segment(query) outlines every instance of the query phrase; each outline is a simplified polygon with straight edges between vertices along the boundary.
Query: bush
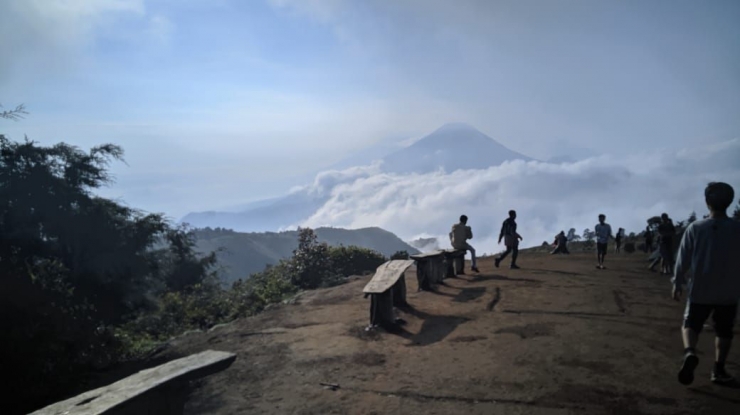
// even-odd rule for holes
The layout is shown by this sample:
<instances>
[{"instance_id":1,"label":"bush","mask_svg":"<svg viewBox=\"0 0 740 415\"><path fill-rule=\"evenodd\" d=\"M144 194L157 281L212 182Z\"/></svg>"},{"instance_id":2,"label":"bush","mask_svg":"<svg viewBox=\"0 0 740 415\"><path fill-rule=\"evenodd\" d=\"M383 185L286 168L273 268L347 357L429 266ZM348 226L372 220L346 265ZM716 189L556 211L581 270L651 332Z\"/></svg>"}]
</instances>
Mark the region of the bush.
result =
<instances>
[{"instance_id":1,"label":"bush","mask_svg":"<svg viewBox=\"0 0 740 415\"><path fill-rule=\"evenodd\" d=\"M215 261L215 256L198 257L193 251L192 236L185 228L173 228L161 215L147 214L107 199L95 196L94 190L109 182L108 162L122 158L123 150L116 145L103 145L85 152L63 143L44 148L31 141L14 142L0 134L0 275L0 330L3 334L0 350L2 372L0 379L9 386L4 392L13 399L5 402L3 409L10 413L26 413L43 403L59 398L87 372L116 362L128 353L126 339L116 335L116 326L126 324L138 315L157 309L157 298L168 292L176 293L185 292L206 280ZM205 314L215 312L209 309L201 316L187 315L189 319L206 319Z\"/></svg>"},{"instance_id":2,"label":"bush","mask_svg":"<svg viewBox=\"0 0 740 415\"><path fill-rule=\"evenodd\" d=\"M363 275L364 272L373 271L386 262L386 258L381 254L375 251L369 249L353 246L346 247L341 246L339 247L330 247L329 253L332 268L339 276L346 277L356 275Z\"/></svg>"},{"instance_id":3,"label":"bush","mask_svg":"<svg viewBox=\"0 0 740 415\"><path fill-rule=\"evenodd\" d=\"M390 258L390 260L407 260L410 258L410 254L405 250L401 250L394 253Z\"/></svg>"},{"instance_id":4,"label":"bush","mask_svg":"<svg viewBox=\"0 0 740 415\"><path fill-rule=\"evenodd\" d=\"M635 247L635 243L633 242L629 242L624 244L624 251L628 253L632 253L635 252L636 248Z\"/></svg>"}]
</instances>

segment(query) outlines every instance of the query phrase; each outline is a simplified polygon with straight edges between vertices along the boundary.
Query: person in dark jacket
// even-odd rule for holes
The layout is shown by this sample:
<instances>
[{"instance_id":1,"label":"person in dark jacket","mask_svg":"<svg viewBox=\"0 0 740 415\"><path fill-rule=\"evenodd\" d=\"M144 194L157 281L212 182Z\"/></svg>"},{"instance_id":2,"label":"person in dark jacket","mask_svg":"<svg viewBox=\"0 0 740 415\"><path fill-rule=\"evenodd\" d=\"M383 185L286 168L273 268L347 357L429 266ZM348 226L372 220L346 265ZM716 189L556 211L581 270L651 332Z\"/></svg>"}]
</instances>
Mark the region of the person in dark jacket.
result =
<instances>
[{"instance_id":1,"label":"person in dark jacket","mask_svg":"<svg viewBox=\"0 0 740 415\"><path fill-rule=\"evenodd\" d=\"M505 245L507 249L504 253L495 259L495 266L499 267L501 261L510 253L512 254L510 269L518 269L520 268L516 263L518 255L518 247L519 241L523 239L517 232L517 225L515 220L517 216L515 210L509 210L509 217L503 222L498 241L499 245L504 238L505 242Z\"/></svg>"},{"instance_id":2,"label":"person in dark jacket","mask_svg":"<svg viewBox=\"0 0 740 415\"><path fill-rule=\"evenodd\" d=\"M557 247L550 254L569 254L569 251L567 247L567 238L563 230L556 236L554 244Z\"/></svg>"}]
</instances>

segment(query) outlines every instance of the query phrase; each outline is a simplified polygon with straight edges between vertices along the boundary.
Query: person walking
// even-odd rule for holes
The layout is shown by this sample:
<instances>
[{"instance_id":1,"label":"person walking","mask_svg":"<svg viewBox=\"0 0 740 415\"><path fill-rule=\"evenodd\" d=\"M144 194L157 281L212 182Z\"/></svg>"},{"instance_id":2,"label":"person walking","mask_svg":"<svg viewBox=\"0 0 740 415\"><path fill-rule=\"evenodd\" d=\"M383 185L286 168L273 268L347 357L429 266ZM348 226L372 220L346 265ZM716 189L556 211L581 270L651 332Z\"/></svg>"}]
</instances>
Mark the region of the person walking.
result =
<instances>
[{"instance_id":1,"label":"person walking","mask_svg":"<svg viewBox=\"0 0 740 415\"><path fill-rule=\"evenodd\" d=\"M449 235L450 236L451 244L454 249L470 251L471 257L471 270L475 272L480 272L477 267L476 252L474 248L466 241L473 238L472 230L470 226L467 226L468 217L465 215L461 215L459 219L459 223L454 224Z\"/></svg>"},{"instance_id":2,"label":"person walking","mask_svg":"<svg viewBox=\"0 0 740 415\"><path fill-rule=\"evenodd\" d=\"M669 275L673 269L674 259L674 239L676 235L676 229L673 223L672 218L671 220L666 212L661 215L661 222L658 227L658 231L660 238L659 248L662 261L662 267L661 274Z\"/></svg>"},{"instance_id":3,"label":"person walking","mask_svg":"<svg viewBox=\"0 0 740 415\"><path fill-rule=\"evenodd\" d=\"M594 228L595 233L597 240L597 257L598 263L596 267L598 269L605 269L604 262L607 251L607 246L609 238L613 238L611 226L605 222L606 217L603 213L598 216L599 222Z\"/></svg>"},{"instance_id":4,"label":"person walking","mask_svg":"<svg viewBox=\"0 0 740 415\"><path fill-rule=\"evenodd\" d=\"M511 253L512 257L510 265L510 269L518 269L520 268L516 263L518 256L518 247L519 241L524 239L517 232L517 225L515 220L517 216L515 210L509 210L509 217L503 222L498 241L499 245L503 238L505 241L506 251L495 259L495 266L499 267L501 262L507 255Z\"/></svg>"},{"instance_id":5,"label":"person walking","mask_svg":"<svg viewBox=\"0 0 740 415\"><path fill-rule=\"evenodd\" d=\"M616 254L621 252L621 247L622 241L624 237L624 230L623 228L619 228L615 238L614 237L616 246L615 245L615 250Z\"/></svg>"},{"instance_id":6,"label":"person walking","mask_svg":"<svg viewBox=\"0 0 740 415\"><path fill-rule=\"evenodd\" d=\"M645 252L648 253L652 253L653 251L653 233L650 227L650 225L649 224L646 228L645 235Z\"/></svg>"},{"instance_id":7,"label":"person walking","mask_svg":"<svg viewBox=\"0 0 740 415\"><path fill-rule=\"evenodd\" d=\"M727 208L732 204L734 197L734 189L726 183L712 182L705 189L705 200L710 212L709 218L695 221L687 227L682 237L672 280L672 298L679 302L683 293L683 286L688 284L688 292L682 328L682 337L684 348L683 362L678 375L679 382L685 385L693 383L695 370L699 363L696 351L698 338L708 317L712 315L715 334L715 359L710 379L713 383L724 384L734 383L734 378L726 370L725 365L730 349L733 337L733 327L737 317L740 297L740 222L727 217ZM692 277L688 280L684 278L687 273Z\"/></svg>"}]
</instances>

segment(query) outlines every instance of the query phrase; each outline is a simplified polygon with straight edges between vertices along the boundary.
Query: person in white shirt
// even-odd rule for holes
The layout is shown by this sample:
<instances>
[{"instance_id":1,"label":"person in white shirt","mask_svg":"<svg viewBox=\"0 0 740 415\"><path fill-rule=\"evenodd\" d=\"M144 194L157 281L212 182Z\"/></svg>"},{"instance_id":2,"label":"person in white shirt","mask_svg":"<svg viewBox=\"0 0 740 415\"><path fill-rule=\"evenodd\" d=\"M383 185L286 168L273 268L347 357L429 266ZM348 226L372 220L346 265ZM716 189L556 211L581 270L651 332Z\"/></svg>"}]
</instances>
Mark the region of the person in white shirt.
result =
<instances>
[{"instance_id":1,"label":"person in white shirt","mask_svg":"<svg viewBox=\"0 0 740 415\"><path fill-rule=\"evenodd\" d=\"M737 317L740 294L740 222L729 218L726 211L734 200L734 190L728 183L712 182L705 188L705 200L710 212L709 217L692 223L687 227L682 237L674 270L672 296L677 301L681 299L684 284L688 285L688 293L682 332L683 342L685 349L683 363L678 376L679 382L688 386L694 379L694 371L699 362L695 349L704 324L711 313L716 337L715 344L715 361L711 376L711 381L719 384L734 384L734 378L725 371L725 363L729 353L733 336L733 327ZM688 284L684 276L687 272L691 275Z\"/></svg>"},{"instance_id":2,"label":"person in white shirt","mask_svg":"<svg viewBox=\"0 0 740 415\"><path fill-rule=\"evenodd\" d=\"M611 226L604 221L606 217L603 213L598 216L599 224L595 225L595 233L597 240L597 255L598 263L596 267L599 269L605 269L604 265L604 261L607 250L607 246L609 238L613 238Z\"/></svg>"},{"instance_id":3,"label":"person in white shirt","mask_svg":"<svg viewBox=\"0 0 740 415\"><path fill-rule=\"evenodd\" d=\"M468 250L471 254L471 270L475 272L479 272L479 269L477 268L476 253L475 249L466 241L473 238L471 227L467 225L468 217L465 215L461 215L459 223L453 225L449 234L452 247L459 250Z\"/></svg>"}]
</instances>

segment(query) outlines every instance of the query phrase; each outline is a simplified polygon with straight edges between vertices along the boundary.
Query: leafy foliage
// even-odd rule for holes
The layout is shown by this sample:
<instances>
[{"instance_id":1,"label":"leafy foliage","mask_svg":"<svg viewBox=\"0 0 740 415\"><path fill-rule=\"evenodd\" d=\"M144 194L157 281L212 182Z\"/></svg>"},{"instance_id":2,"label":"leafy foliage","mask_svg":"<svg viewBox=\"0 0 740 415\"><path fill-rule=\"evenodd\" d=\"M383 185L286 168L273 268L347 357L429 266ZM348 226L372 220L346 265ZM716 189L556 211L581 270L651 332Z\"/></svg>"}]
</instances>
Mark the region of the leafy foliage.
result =
<instances>
[{"instance_id":1,"label":"leafy foliage","mask_svg":"<svg viewBox=\"0 0 740 415\"><path fill-rule=\"evenodd\" d=\"M0 376L12 387L7 391L22 407L53 396L67 385L75 383L79 374L90 368L101 367L116 361L124 354L123 345L115 335L114 326L123 324L145 311L156 309L158 297L167 292L176 294L197 286L209 278L209 269L214 265L213 256L197 257L192 250L192 236L185 228L172 228L159 214L147 214L94 195L93 190L111 182L107 167L110 161L122 159L123 149L111 144L95 147L87 152L63 143L50 147L42 147L31 141L15 142L0 134L0 241L0 312L5 317L0 324L4 341L0 343L3 370Z\"/></svg>"},{"instance_id":2,"label":"leafy foliage","mask_svg":"<svg viewBox=\"0 0 740 415\"><path fill-rule=\"evenodd\" d=\"M342 277L346 277L354 275L361 275L365 272L374 270L381 265L386 262L386 258L381 254L375 251L369 249L353 246L347 247L343 246L329 248L329 254L331 266L333 271Z\"/></svg>"},{"instance_id":3,"label":"leafy foliage","mask_svg":"<svg viewBox=\"0 0 740 415\"><path fill-rule=\"evenodd\" d=\"M583 239L588 242L593 242L596 236L595 232L587 228L583 230Z\"/></svg>"},{"instance_id":4,"label":"leafy foliage","mask_svg":"<svg viewBox=\"0 0 740 415\"><path fill-rule=\"evenodd\" d=\"M7 119L16 121L20 119L24 118L23 115L28 114L25 109L25 107L22 103L15 108L16 109L1 111L0 114L0 119ZM2 105L0 105L0 108L2 108Z\"/></svg>"},{"instance_id":5,"label":"leafy foliage","mask_svg":"<svg viewBox=\"0 0 740 415\"><path fill-rule=\"evenodd\" d=\"M687 220L687 224L690 224L696 221L697 220L697 216L696 212L692 211L692 212Z\"/></svg>"},{"instance_id":6,"label":"leafy foliage","mask_svg":"<svg viewBox=\"0 0 740 415\"><path fill-rule=\"evenodd\" d=\"M390 260L407 260L411 257L410 256L409 252L405 250L401 250L394 253L390 258Z\"/></svg>"}]
</instances>

